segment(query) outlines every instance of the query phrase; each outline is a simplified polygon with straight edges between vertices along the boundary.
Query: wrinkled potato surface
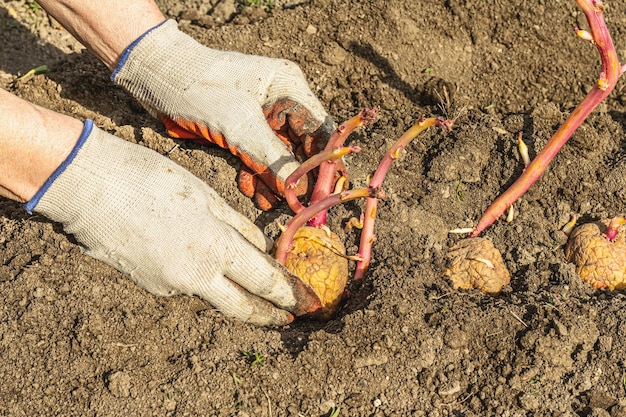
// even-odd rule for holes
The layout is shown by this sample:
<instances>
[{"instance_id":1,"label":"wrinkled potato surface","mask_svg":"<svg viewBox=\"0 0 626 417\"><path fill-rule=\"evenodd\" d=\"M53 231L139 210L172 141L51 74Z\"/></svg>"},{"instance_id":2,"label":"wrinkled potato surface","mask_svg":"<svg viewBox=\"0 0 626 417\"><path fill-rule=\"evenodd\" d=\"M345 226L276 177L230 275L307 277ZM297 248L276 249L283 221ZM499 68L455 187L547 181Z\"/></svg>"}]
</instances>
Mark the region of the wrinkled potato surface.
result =
<instances>
[{"instance_id":1,"label":"wrinkled potato surface","mask_svg":"<svg viewBox=\"0 0 626 417\"><path fill-rule=\"evenodd\" d=\"M624 227L621 228L615 242L610 242L604 235L610 220L582 224L575 228L569 236L565 249L565 257L567 261L575 264L577 272L582 279L597 289L606 288L613 290L621 290L626 289L626 240Z\"/></svg>"},{"instance_id":2,"label":"wrinkled potato surface","mask_svg":"<svg viewBox=\"0 0 626 417\"><path fill-rule=\"evenodd\" d=\"M318 228L305 226L297 231L292 242L293 248L288 254L285 265L289 270L311 286L322 302L322 310L318 316L326 320L332 318L338 310L348 279L348 261L345 255L345 247L337 235L333 233L328 234L326 230Z\"/></svg>"},{"instance_id":3,"label":"wrinkled potato surface","mask_svg":"<svg viewBox=\"0 0 626 417\"><path fill-rule=\"evenodd\" d=\"M478 289L487 294L496 295L500 293L502 288L510 282L510 274L504 263L500 252L494 247L492 242L484 238L477 237L462 240L450 247L447 256L448 263L444 274L451 279L454 289Z\"/></svg>"}]
</instances>

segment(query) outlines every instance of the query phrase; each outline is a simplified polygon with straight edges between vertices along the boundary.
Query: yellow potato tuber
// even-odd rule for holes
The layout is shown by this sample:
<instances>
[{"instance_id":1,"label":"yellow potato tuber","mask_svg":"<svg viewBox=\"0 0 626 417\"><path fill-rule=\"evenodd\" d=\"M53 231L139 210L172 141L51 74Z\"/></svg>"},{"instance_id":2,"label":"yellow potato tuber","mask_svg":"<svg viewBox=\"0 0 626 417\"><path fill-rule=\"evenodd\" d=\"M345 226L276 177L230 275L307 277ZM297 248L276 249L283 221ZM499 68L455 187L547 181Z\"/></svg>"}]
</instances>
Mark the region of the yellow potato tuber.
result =
<instances>
[{"instance_id":1,"label":"yellow potato tuber","mask_svg":"<svg viewBox=\"0 0 626 417\"><path fill-rule=\"evenodd\" d=\"M612 229L616 232L624 228L619 224L614 230L610 226L614 221L605 220L586 224L576 227L570 234L565 249L565 257L567 261L575 264L576 271L583 280L598 289L605 288L612 290L621 290L626 289L626 237L624 232L618 233L611 233Z\"/></svg>"},{"instance_id":2,"label":"yellow potato tuber","mask_svg":"<svg viewBox=\"0 0 626 417\"><path fill-rule=\"evenodd\" d=\"M316 316L327 321L334 316L340 305L348 279L348 262L345 247L337 235L324 228L304 226L296 231L292 243L292 248L287 255L285 265L287 269L311 286L322 302L322 309Z\"/></svg>"},{"instance_id":3,"label":"yellow potato tuber","mask_svg":"<svg viewBox=\"0 0 626 417\"><path fill-rule=\"evenodd\" d=\"M385 199L385 193L382 189L382 183L393 161L397 159L404 148L421 132L430 126L440 126L446 129L452 129L453 121L436 118L421 118L399 138L385 154L365 187L350 189L347 185L347 172L338 166L343 156L360 151L358 146L343 146L346 138L355 127L367 125L377 117L379 109L365 109L338 127L331 136L324 150L304 161L285 181L285 199L295 214L282 230L281 235L275 246L275 256L277 261L285 266L294 274L311 286L321 300L322 307L318 313L312 315L325 320L331 319L339 308L348 278L348 259L357 261L354 279L361 279L370 265L372 244L377 240L374 233L374 224L378 199ZM344 245L337 236L331 233L325 225L328 211L332 207L359 198L367 198L358 253L347 257ZM299 179L318 166L319 171L310 200L307 205L300 201L294 191L297 186Z\"/></svg>"},{"instance_id":4,"label":"yellow potato tuber","mask_svg":"<svg viewBox=\"0 0 626 417\"><path fill-rule=\"evenodd\" d=\"M487 294L496 295L500 293L502 288L510 282L510 274L504 263L501 255L490 240L477 237L462 240L450 248L447 255L448 263L444 275L449 277L453 284L453 289L478 289Z\"/></svg>"}]
</instances>

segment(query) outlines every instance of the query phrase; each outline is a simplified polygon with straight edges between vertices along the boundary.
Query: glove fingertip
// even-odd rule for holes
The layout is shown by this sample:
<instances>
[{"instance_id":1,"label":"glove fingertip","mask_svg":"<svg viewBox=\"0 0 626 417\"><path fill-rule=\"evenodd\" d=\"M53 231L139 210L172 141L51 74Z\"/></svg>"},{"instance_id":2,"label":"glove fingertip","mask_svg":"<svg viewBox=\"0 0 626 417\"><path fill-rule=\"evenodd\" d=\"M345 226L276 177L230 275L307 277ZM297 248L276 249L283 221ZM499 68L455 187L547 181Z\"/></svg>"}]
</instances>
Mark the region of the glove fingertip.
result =
<instances>
[{"instance_id":1,"label":"glove fingertip","mask_svg":"<svg viewBox=\"0 0 626 417\"><path fill-rule=\"evenodd\" d=\"M290 273L288 274L296 303L289 311L290 311L297 316L312 316L322 310L322 303L320 299L311 287L295 276Z\"/></svg>"},{"instance_id":2,"label":"glove fingertip","mask_svg":"<svg viewBox=\"0 0 626 417\"><path fill-rule=\"evenodd\" d=\"M242 319L245 321L252 324L262 326L276 326L278 327L287 325L291 323L295 320L295 316L291 313L284 310L278 309L272 306L273 307L262 308L258 309L254 314L249 317Z\"/></svg>"},{"instance_id":3,"label":"glove fingertip","mask_svg":"<svg viewBox=\"0 0 626 417\"><path fill-rule=\"evenodd\" d=\"M258 181L256 176L251 169L244 165L243 164L239 171L237 180L238 188L246 197L251 198L256 194Z\"/></svg>"},{"instance_id":4,"label":"glove fingertip","mask_svg":"<svg viewBox=\"0 0 626 417\"><path fill-rule=\"evenodd\" d=\"M260 209L264 211L268 211L274 209L280 204L282 200L277 197L268 187L264 186L261 181L258 186L254 195L254 201L256 206Z\"/></svg>"},{"instance_id":5,"label":"glove fingertip","mask_svg":"<svg viewBox=\"0 0 626 417\"><path fill-rule=\"evenodd\" d=\"M268 170L259 171L259 176L263 183L272 191L276 194L281 195L285 195L285 181L287 177L283 180L279 178L276 174ZM305 175L300 178L294 191L297 196L301 196L307 193L308 189L308 177Z\"/></svg>"},{"instance_id":6,"label":"glove fingertip","mask_svg":"<svg viewBox=\"0 0 626 417\"><path fill-rule=\"evenodd\" d=\"M286 313L282 318L277 319L275 323L273 324L276 326L283 326L287 325L291 323L295 320L295 316L294 315L290 313Z\"/></svg>"}]
</instances>

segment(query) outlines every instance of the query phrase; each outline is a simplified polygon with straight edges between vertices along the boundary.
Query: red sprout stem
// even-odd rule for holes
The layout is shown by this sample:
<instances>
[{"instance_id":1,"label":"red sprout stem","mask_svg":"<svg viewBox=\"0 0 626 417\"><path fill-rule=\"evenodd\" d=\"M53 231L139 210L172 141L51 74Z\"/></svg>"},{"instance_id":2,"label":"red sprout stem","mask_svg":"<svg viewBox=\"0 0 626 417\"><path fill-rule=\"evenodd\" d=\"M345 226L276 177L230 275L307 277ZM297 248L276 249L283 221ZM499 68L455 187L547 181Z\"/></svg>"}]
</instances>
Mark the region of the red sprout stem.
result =
<instances>
[{"instance_id":1,"label":"red sprout stem","mask_svg":"<svg viewBox=\"0 0 626 417\"><path fill-rule=\"evenodd\" d=\"M285 197L292 211L296 214L305 209L305 207L299 200L296 194L295 190L300 179L310 171L327 161L335 161L350 153L355 153L361 150L358 146L353 146L349 147L342 147L330 149L326 149L303 162L293 173L288 176L285 182Z\"/></svg>"},{"instance_id":2,"label":"red sprout stem","mask_svg":"<svg viewBox=\"0 0 626 417\"><path fill-rule=\"evenodd\" d=\"M379 164L370 181L369 186L371 189L380 190L385 177L391 166L394 160L398 158L401 151L416 137L424 130L432 126L439 125L449 130L452 128L453 122L449 120L444 120L436 118L421 118L399 138L389 149L385 154ZM363 219L363 225L361 233L357 264L354 276L355 280L361 279L369 268L372 251L372 244L376 240L374 232L374 226L378 201L379 199L376 194L367 198L365 212Z\"/></svg>"},{"instance_id":3,"label":"red sprout stem","mask_svg":"<svg viewBox=\"0 0 626 417\"><path fill-rule=\"evenodd\" d=\"M372 109L363 109L357 115L340 125L331 136L324 150L330 150L342 147L346 139L352 131L358 127L367 125L375 120L378 115L379 109L376 108ZM311 196L311 205L328 197L333 191L333 187L335 176L337 169L337 160L330 160L321 162L317 180ZM309 220L309 225L314 226L318 226L326 224L327 210L323 210Z\"/></svg>"},{"instance_id":4,"label":"red sprout stem","mask_svg":"<svg viewBox=\"0 0 626 417\"><path fill-rule=\"evenodd\" d=\"M288 222L279 239L276 246L275 259L284 266L288 253L292 248L292 244L293 238L298 229L303 226L313 217L320 212L342 203L360 198L375 196L382 199L383 195L379 191L371 188L359 188L334 194L303 209L298 213Z\"/></svg>"},{"instance_id":5,"label":"red sprout stem","mask_svg":"<svg viewBox=\"0 0 626 417\"><path fill-rule=\"evenodd\" d=\"M608 96L615 86L618 79L626 67L621 66L614 46L603 16L603 5L601 0L576 0L577 4L585 14L591 33L576 29L579 37L590 40L598 49L602 65L602 71L595 85L585 98L578 105L545 146L514 183L489 206L469 236L476 237L492 224L540 178L550 162L575 131L595 108Z\"/></svg>"}]
</instances>

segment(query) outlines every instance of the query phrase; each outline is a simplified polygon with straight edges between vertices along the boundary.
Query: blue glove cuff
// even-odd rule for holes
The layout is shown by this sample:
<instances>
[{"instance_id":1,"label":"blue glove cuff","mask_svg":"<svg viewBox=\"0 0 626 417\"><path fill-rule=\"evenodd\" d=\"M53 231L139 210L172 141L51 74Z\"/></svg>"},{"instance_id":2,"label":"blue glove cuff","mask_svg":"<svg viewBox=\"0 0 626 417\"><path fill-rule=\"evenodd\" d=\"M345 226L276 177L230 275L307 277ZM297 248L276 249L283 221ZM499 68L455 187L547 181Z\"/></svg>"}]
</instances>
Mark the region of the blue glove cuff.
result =
<instances>
[{"instance_id":1,"label":"blue glove cuff","mask_svg":"<svg viewBox=\"0 0 626 417\"><path fill-rule=\"evenodd\" d=\"M126 62L130 54L134 48L143 38L156 29L162 25L167 22L167 19L147 31L138 38L127 47L121 57L115 69L112 73L110 77L111 81L115 82L116 74L122 69Z\"/></svg>"},{"instance_id":2,"label":"blue glove cuff","mask_svg":"<svg viewBox=\"0 0 626 417\"><path fill-rule=\"evenodd\" d=\"M30 214L32 214L41 199L59 175L63 173L67 167L71 164L91 133L93 128L93 121L89 119L84 121L84 126L80 136L74 148L68 156L48 179L33 197L33 198L24 205L25 210Z\"/></svg>"}]
</instances>

